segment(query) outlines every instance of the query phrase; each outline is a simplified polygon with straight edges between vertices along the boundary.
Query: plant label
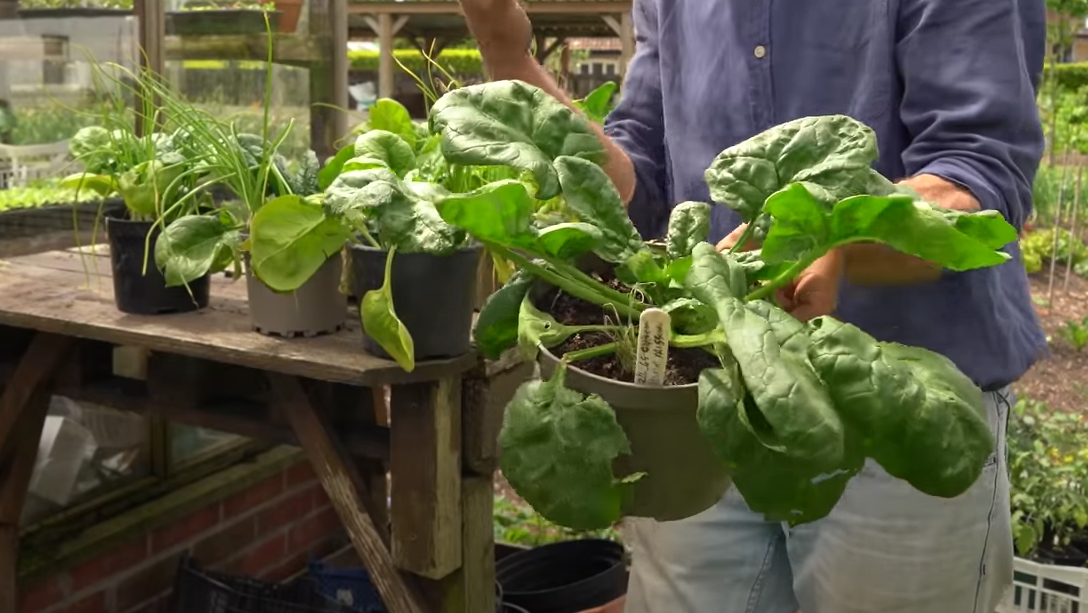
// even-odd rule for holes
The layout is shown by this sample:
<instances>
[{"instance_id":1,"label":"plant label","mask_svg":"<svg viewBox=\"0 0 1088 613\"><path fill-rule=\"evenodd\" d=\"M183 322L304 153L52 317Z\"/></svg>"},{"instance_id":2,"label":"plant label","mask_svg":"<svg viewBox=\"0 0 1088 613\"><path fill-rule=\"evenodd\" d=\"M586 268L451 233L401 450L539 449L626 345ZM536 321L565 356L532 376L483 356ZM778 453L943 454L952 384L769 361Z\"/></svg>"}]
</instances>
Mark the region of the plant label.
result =
<instances>
[{"instance_id":1,"label":"plant label","mask_svg":"<svg viewBox=\"0 0 1088 613\"><path fill-rule=\"evenodd\" d=\"M664 384L668 355L671 322L669 314L661 309L651 308L643 311L640 317L639 324L634 382L639 385L660 386Z\"/></svg>"}]
</instances>

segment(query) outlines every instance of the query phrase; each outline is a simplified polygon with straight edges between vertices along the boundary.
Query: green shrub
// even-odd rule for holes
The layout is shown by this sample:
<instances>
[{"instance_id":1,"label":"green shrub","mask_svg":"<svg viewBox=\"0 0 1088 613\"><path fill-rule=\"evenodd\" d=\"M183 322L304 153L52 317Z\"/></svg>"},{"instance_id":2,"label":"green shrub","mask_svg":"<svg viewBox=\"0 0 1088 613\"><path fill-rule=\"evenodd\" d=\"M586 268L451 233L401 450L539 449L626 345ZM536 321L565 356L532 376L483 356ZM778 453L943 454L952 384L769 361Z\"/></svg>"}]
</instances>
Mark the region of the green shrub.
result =
<instances>
[{"instance_id":1,"label":"green shrub","mask_svg":"<svg viewBox=\"0 0 1088 613\"><path fill-rule=\"evenodd\" d=\"M1050 261L1057 252L1059 261L1065 263L1072 250L1074 270L1080 275L1088 274L1088 247L1079 237L1074 238L1068 230L1062 228L1058 232L1057 250L1055 249L1054 230L1050 228L1037 230L1026 234L1020 241L1021 250L1026 271L1031 274L1041 271L1044 263Z\"/></svg>"},{"instance_id":2,"label":"green shrub","mask_svg":"<svg viewBox=\"0 0 1088 613\"><path fill-rule=\"evenodd\" d=\"M441 52L435 60L438 64L454 75L476 75L484 73L482 59L477 49L446 49ZM394 53L396 60L414 74L422 74L426 72L428 62L424 55L417 50L411 49L396 49ZM366 71L378 71L380 62L379 53L375 51L350 51L349 56L351 68L355 70Z\"/></svg>"},{"instance_id":3,"label":"green shrub","mask_svg":"<svg viewBox=\"0 0 1088 613\"><path fill-rule=\"evenodd\" d=\"M1081 87L1088 86L1088 62L1077 62L1075 63L1069 63L1057 64L1046 69L1046 76L1054 75L1060 88L1069 92L1077 92Z\"/></svg>"}]
</instances>

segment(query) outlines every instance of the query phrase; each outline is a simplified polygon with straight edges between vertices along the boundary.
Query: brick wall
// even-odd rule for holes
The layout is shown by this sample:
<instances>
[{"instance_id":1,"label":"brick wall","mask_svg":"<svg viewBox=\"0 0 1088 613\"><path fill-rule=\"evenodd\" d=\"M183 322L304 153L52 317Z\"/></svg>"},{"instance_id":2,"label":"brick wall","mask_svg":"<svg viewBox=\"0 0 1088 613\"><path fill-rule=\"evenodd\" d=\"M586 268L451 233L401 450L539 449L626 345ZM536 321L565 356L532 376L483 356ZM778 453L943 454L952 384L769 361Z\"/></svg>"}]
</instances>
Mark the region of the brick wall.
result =
<instances>
[{"instance_id":1,"label":"brick wall","mask_svg":"<svg viewBox=\"0 0 1088 613\"><path fill-rule=\"evenodd\" d=\"M275 581L281 581L303 570L311 557L323 557L340 548L347 542L338 518L308 464L302 463L257 483L245 490L197 510L180 520L133 538L109 552L31 585L21 586L20 613L166 613L178 562L188 551L203 567Z\"/></svg>"}]
</instances>

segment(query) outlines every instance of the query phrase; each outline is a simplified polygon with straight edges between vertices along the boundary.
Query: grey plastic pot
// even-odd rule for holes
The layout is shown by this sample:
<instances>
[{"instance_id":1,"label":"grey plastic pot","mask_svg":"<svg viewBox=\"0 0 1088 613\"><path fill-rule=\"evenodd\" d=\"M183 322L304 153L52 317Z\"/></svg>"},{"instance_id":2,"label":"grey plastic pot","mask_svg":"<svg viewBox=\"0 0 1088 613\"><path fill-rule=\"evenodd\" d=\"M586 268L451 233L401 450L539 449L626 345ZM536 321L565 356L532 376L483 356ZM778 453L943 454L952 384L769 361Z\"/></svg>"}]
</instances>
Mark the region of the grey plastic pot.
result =
<instances>
[{"instance_id":1,"label":"grey plastic pot","mask_svg":"<svg viewBox=\"0 0 1088 613\"><path fill-rule=\"evenodd\" d=\"M708 509L721 499L731 484L731 475L697 427L696 415L698 404L697 384L666 387L642 386L601 377L570 365L565 378L566 387L584 394L597 394L611 405L631 444L631 455L617 458L614 468L618 476L641 472L647 473L635 486L634 501L625 510L625 515L651 518L661 521L675 521L696 515ZM538 360L543 378L551 378L560 360L542 346Z\"/></svg>"},{"instance_id":2,"label":"grey plastic pot","mask_svg":"<svg viewBox=\"0 0 1088 613\"><path fill-rule=\"evenodd\" d=\"M293 292L287 293L275 292L252 274L247 257L246 262L246 278L250 313L255 332L271 336L296 337L309 337L336 332L343 328L347 317L347 297L340 292L340 283L344 260L338 252L327 260L307 282Z\"/></svg>"}]
</instances>

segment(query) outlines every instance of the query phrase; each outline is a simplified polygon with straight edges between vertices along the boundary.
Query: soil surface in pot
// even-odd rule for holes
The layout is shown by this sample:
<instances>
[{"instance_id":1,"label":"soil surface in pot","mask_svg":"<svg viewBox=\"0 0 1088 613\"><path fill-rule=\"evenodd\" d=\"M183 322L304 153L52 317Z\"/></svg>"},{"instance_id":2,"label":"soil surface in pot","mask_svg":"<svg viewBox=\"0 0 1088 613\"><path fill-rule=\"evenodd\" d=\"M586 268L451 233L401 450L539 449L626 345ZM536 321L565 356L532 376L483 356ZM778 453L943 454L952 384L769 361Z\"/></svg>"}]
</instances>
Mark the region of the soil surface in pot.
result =
<instances>
[{"instance_id":1,"label":"soil surface in pot","mask_svg":"<svg viewBox=\"0 0 1088 613\"><path fill-rule=\"evenodd\" d=\"M553 316L557 321L569 325L598 325L615 320L615 315L606 313L604 308L559 291L537 303L537 308ZM697 383L700 374L704 369L720 367L718 359L702 349L680 349L672 348L669 353L665 382L669 386L683 385ZM590 373L618 381L633 382L634 374L625 366L617 354L577 361L577 367ZM594 347L613 342L614 338L604 333L594 332L575 335L562 344L550 350L557 356L572 351ZM629 289L617 280L610 280L607 284L623 293Z\"/></svg>"}]
</instances>

